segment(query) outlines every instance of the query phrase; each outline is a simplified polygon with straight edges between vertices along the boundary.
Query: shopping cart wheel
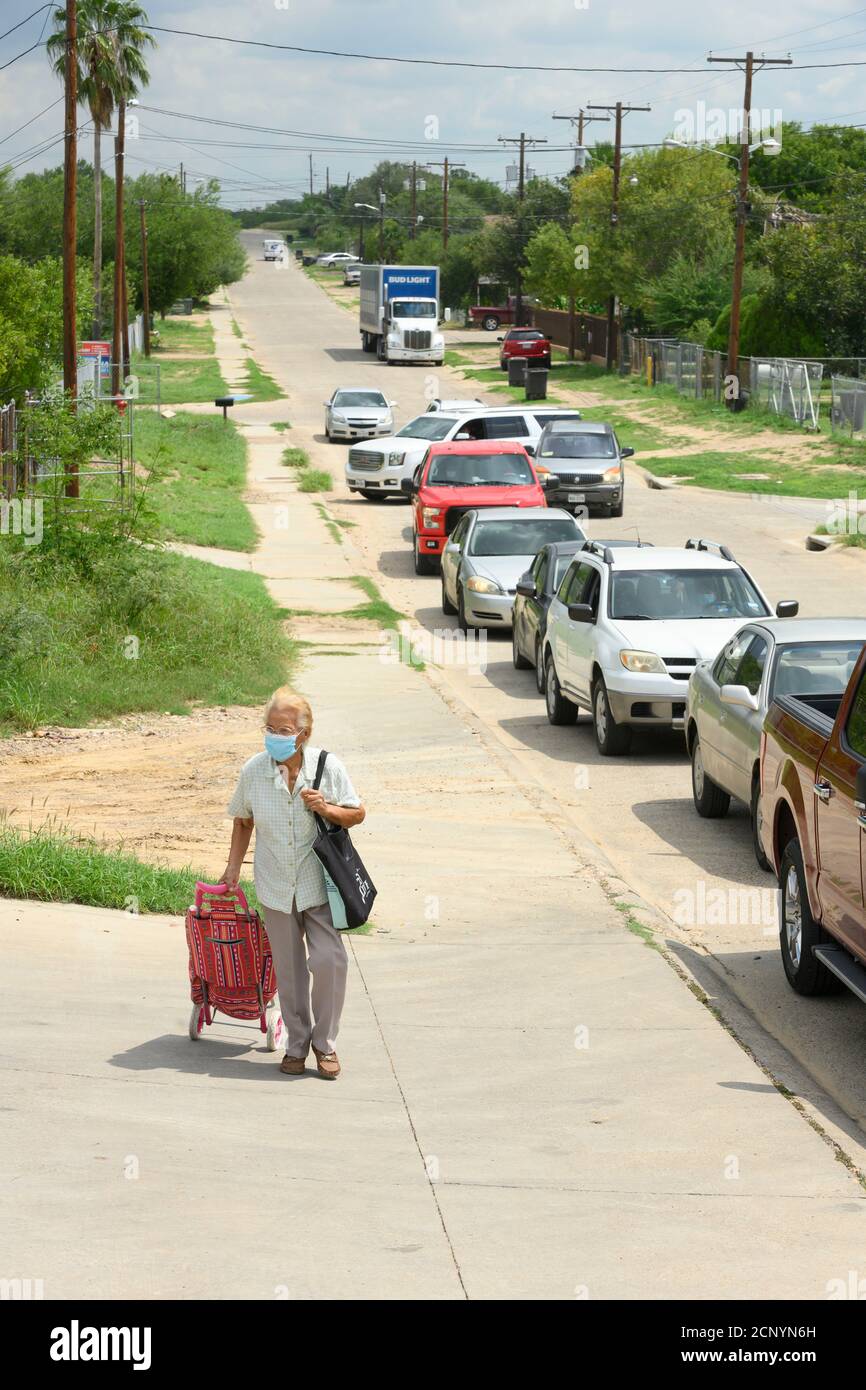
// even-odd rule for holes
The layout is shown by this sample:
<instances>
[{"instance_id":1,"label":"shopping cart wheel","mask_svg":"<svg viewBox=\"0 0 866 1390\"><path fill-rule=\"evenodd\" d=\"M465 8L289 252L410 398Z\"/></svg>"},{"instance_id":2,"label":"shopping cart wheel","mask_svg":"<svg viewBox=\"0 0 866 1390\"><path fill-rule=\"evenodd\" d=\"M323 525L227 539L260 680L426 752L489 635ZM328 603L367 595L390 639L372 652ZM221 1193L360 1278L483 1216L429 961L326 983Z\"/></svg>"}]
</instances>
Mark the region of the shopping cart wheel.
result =
<instances>
[{"instance_id":1,"label":"shopping cart wheel","mask_svg":"<svg viewBox=\"0 0 866 1390\"><path fill-rule=\"evenodd\" d=\"M205 1017L205 1010L203 1004L193 1004L189 1022L189 1035L191 1040L198 1040L201 1034L204 1025Z\"/></svg>"},{"instance_id":2,"label":"shopping cart wheel","mask_svg":"<svg viewBox=\"0 0 866 1390\"><path fill-rule=\"evenodd\" d=\"M272 1052L277 1050L283 1041L284 1033L284 1027L280 1009L272 1006L267 1012L267 1050Z\"/></svg>"}]
</instances>

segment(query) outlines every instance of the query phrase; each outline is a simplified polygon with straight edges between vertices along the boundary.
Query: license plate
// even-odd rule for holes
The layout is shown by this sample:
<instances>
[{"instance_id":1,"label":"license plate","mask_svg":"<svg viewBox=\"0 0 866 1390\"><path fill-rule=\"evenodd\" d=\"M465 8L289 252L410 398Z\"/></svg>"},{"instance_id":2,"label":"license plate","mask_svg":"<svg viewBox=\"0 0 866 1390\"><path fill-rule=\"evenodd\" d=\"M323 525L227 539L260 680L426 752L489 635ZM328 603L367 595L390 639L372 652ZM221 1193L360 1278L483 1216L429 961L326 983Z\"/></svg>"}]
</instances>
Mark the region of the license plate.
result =
<instances>
[{"instance_id":1,"label":"license plate","mask_svg":"<svg viewBox=\"0 0 866 1390\"><path fill-rule=\"evenodd\" d=\"M567 501L570 503L583 503L585 500L585 493L567 493Z\"/></svg>"}]
</instances>

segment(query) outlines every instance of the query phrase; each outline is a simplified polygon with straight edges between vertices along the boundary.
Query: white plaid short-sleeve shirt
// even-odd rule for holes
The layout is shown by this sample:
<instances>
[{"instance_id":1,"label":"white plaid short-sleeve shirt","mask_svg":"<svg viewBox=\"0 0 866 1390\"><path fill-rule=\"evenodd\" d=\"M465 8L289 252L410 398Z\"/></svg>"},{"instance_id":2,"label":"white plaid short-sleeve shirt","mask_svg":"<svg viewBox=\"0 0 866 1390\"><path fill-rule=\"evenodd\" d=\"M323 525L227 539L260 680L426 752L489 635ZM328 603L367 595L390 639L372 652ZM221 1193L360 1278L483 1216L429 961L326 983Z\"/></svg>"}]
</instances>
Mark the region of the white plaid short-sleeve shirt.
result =
<instances>
[{"instance_id":1,"label":"white plaid short-sleeve shirt","mask_svg":"<svg viewBox=\"0 0 866 1390\"><path fill-rule=\"evenodd\" d=\"M322 867L312 848L317 833L315 818L305 805L300 792L313 787L320 750L305 745L301 769L291 793L275 759L265 752L254 755L244 766L228 809L231 818L253 818L255 822L254 880L260 903L277 911L292 912L293 901L299 911L325 904L327 895ZM342 762L329 752L325 763L320 790L328 803L345 807L359 807L361 803Z\"/></svg>"}]
</instances>

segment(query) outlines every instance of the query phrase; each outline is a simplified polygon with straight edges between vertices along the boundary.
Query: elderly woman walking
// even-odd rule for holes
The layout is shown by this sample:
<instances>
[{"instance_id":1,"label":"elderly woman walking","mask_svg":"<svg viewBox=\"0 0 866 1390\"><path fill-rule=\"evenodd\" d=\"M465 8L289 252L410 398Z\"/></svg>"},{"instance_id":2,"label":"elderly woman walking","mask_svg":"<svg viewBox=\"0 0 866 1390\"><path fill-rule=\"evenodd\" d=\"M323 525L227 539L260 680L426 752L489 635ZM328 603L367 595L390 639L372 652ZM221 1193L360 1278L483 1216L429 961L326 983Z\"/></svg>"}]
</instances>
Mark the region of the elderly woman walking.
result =
<instances>
[{"instance_id":1,"label":"elderly woman walking","mask_svg":"<svg viewBox=\"0 0 866 1390\"><path fill-rule=\"evenodd\" d=\"M236 889L252 833L255 827L254 880L271 944L282 1013L286 1029L286 1053L280 1071L294 1075L303 1074L311 1045L321 1077L335 1080L341 1070L335 1047L345 995L348 965L344 943L333 923L323 869L313 849L316 833L316 815L347 829L364 821L365 812L341 761L328 752L319 789L313 790L320 750L310 746L313 720L309 703L286 686L273 693L265 709L265 749L245 763L227 813L234 821L228 864L221 882Z\"/></svg>"}]
</instances>

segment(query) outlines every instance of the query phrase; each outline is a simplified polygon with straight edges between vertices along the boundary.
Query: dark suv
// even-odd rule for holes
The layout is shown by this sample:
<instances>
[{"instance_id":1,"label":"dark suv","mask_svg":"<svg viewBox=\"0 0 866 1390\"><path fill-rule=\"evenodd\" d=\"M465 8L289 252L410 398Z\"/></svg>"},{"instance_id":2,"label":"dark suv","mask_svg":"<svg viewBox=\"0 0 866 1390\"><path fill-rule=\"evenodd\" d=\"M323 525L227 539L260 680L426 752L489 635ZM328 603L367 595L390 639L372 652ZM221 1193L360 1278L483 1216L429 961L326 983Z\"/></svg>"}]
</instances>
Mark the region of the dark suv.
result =
<instances>
[{"instance_id":1,"label":"dark suv","mask_svg":"<svg viewBox=\"0 0 866 1390\"><path fill-rule=\"evenodd\" d=\"M559 420L550 422L542 431L535 452L539 465L556 475L557 481L549 483L545 492L548 504L585 515L591 510L600 510L613 517L623 516L624 506L624 479L623 460L634 455L633 448L620 446L613 428L609 424L587 421Z\"/></svg>"}]
</instances>

